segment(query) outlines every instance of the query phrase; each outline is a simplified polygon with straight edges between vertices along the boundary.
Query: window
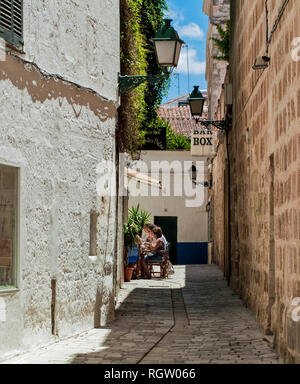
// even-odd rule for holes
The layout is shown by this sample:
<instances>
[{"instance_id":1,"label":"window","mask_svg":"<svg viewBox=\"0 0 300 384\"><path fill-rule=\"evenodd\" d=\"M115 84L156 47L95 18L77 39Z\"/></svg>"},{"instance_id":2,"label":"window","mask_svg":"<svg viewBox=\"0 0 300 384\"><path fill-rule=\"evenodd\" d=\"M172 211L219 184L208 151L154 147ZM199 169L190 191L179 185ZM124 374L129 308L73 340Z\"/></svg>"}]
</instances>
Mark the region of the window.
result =
<instances>
[{"instance_id":1,"label":"window","mask_svg":"<svg viewBox=\"0 0 300 384\"><path fill-rule=\"evenodd\" d=\"M2 165L0 165L0 290L15 287L17 286L17 242L18 236L17 232L18 224L18 168Z\"/></svg>"},{"instance_id":2,"label":"window","mask_svg":"<svg viewBox=\"0 0 300 384\"><path fill-rule=\"evenodd\" d=\"M13 45L19 49L22 49L23 45L23 0L0 0L0 37L4 39L9 43Z\"/></svg>"}]
</instances>

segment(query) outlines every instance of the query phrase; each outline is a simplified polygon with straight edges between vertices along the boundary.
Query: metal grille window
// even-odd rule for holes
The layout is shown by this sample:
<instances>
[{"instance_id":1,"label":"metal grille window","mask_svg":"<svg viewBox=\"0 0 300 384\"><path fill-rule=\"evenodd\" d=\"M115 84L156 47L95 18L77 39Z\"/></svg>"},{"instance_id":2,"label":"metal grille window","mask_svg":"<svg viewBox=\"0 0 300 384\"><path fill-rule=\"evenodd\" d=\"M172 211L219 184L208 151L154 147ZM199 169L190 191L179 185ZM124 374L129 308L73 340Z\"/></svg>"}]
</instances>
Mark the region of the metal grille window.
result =
<instances>
[{"instance_id":1,"label":"metal grille window","mask_svg":"<svg viewBox=\"0 0 300 384\"><path fill-rule=\"evenodd\" d=\"M9 43L20 49L23 47L23 0L0 0L0 36L4 39Z\"/></svg>"}]
</instances>

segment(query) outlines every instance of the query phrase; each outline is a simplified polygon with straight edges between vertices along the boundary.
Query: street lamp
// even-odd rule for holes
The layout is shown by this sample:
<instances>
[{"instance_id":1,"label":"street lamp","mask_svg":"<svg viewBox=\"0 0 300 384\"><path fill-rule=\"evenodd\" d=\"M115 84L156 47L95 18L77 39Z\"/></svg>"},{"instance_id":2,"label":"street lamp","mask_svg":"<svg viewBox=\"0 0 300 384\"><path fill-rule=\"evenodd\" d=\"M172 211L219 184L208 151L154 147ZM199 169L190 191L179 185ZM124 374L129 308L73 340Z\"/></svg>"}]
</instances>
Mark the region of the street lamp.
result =
<instances>
[{"instance_id":1,"label":"street lamp","mask_svg":"<svg viewBox=\"0 0 300 384\"><path fill-rule=\"evenodd\" d=\"M194 86L194 89L190 96L188 100L190 105L191 115L194 116L202 116L204 105L206 99L202 94L199 89L199 86Z\"/></svg>"},{"instance_id":2,"label":"street lamp","mask_svg":"<svg viewBox=\"0 0 300 384\"><path fill-rule=\"evenodd\" d=\"M196 122L198 123L200 119L198 117L202 116L203 112L203 110L206 99L202 94L200 90L199 91L199 86L194 86L194 89L190 96L188 100L190 105L191 115L196 118ZM229 129L229 120L228 118L225 120L201 120L200 123L201 125L209 128L210 125L212 125L216 128L220 130L225 130L225 131Z\"/></svg>"},{"instance_id":3,"label":"street lamp","mask_svg":"<svg viewBox=\"0 0 300 384\"><path fill-rule=\"evenodd\" d=\"M162 67L170 67L172 68L177 67L179 59L181 48L184 42L179 38L178 34L175 29L171 25L171 19L165 19L164 24L160 30L156 33L154 38L151 40L154 44L155 51L158 64ZM144 82L147 81L152 84L156 84L157 82L161 81L163 77L161 76L150 75L146 76L122 76L118 73L118 81L119 91L121 94L132 90Z\"/></svg>"},{"instance_id":4,"label":"street lamp","mask_svg":"<svg viewBox=\"0 0 300 384\"><path fill-rule=\"evenodd\" d=\"M163 25L160 30L156 32L155 36L152 40L154 44L157 60L159 65L163 67L168 67L177 68L178 64L181 48L184 43L179 37L178 33L176 31L171 25L172 19L165 19Z\"/></svg>"}]
</instances>

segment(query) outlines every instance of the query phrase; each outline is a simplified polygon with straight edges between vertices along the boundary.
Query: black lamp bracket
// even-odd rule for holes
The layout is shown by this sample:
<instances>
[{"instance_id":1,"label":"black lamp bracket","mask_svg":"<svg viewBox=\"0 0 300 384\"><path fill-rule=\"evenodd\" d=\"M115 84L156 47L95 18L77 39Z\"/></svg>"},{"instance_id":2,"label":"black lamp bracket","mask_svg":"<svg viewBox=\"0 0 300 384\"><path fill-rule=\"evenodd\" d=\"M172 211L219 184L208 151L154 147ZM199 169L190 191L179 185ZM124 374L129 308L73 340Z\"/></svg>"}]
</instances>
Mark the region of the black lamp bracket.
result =
<instances>
[{"instance_id":1,"label":"black lamp bracket","mask_svg":"<svg viewBox=\"0 0 300 384\"><path fill-rule=\"evenodd\" d=\"M136 88L140 85L145 82L147 82L151 84L156 84L163 80L168 78L168 74L167 73L163 75L149 75L141 76L137 75L131 76L122 76L118 73L118 85L120 94L122 94L130 91Z\"/></svg>"},{"instance_id":2,"label":"black lamp bracket","mask_svg":"<svg viewBox=\"0 0 300 384\"><path fill-rule=\"evenodd\" d=\"M228 128L228 124L226 120L201 120L200 123L202 126L209 127L211 125L212 125L216 128L223 131L227 131L229 127Z\"/></svg>"}]
</instances>

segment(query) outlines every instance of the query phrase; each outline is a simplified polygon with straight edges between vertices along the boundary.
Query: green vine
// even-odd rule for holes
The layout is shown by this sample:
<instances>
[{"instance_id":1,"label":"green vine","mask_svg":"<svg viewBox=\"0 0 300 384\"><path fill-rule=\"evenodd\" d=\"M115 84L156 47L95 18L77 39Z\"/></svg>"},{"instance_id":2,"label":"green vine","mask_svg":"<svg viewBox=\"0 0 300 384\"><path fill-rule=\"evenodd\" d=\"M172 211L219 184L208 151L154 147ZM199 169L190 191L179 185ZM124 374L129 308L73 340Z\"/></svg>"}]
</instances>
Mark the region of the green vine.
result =
<instances>
[{"instance_id":1,"label":"green vine","mask_svg":"<svg viewBox=\"0 0 300 384\"><path fill-rule=\"evenodd\" d=\"M183 150L190 151L191 147L191 143L190 139L181 134L174 133L172 129L168 127L167 130L167 149L170 150Z\"/></svg>"},{"instance_id":2,"label":"green vine","mask_svg":"<svg viewBox=\"0 0 300 384\"><path fill-rule=\"evenodd\" d=\"M191 147L191 142L189 138L181 134L178 134L173 131L171 127L169 122L162 118L158 117L158 126L161 127L166 127L166 143L167 141L166 149L169 150L185 150L190 151Z\"/></svg>"},{"instance_id":3,"label":"green vine","mask_svg":"<svg viewBox=\"0 0 300 384\"><path fill-rule=\"evenodd\" d=\"M167 7L166 0L120 0L121 24L121 75L161 75L165 72L157 65L154 49L150 39L154 36L156 31L162 25L164 12ZM144 83L132 91L122 95L121 106L119 112L119 125L118 134L119 150L133 154L142 146L146 132L153 132L158 126L158 119L156 110L161 101L164 94L168 88L169 84L168 79L162 79L162 81L155 85Z\"/></svg>"},{"instance_id":4,"label":"green vine","mask_svg":"<svg viewBox=\"0 0 300 384\"><path fill-rule=\"evenodd\" d=\"M217 26L217 30L219 34L220 38L216 38L212 37L211 40L213 40L222 55L220 56L213 56L214 59L222 61L228 61L229 63L230 49L230 44L231 24L229 19L226 24L226 27L224 31L221 26Z\"/></svg>"}]
</instances>

